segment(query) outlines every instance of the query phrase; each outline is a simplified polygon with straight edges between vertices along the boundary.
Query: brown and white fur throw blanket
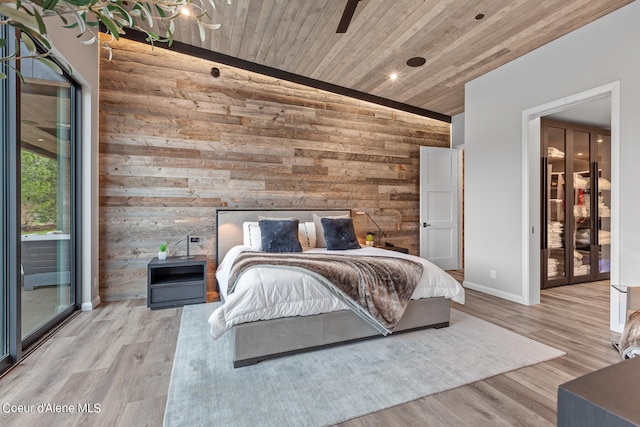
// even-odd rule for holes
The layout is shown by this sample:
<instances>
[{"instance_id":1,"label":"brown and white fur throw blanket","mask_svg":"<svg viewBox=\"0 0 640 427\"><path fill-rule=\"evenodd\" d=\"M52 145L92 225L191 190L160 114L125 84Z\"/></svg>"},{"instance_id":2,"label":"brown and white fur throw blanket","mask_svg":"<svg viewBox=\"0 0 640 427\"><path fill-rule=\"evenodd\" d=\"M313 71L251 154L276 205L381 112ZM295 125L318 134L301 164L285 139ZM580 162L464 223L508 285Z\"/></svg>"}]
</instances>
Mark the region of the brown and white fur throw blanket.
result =
<instances>
[{"instance_id":1,"label":"brown and white fur throw blanket","mask_svg":"<svg viewBox=\"0 0 640 427\"><path fill-rule=\"evenodd\" d=\"M228 294L232 293L240 276L248 269L254 267L281 268L298 270L302 269L318 278L331 291L346 302L355 313L370 323L384 335L390 333L401 318L410 301L412 295L422 276L423 268L421 264L405 259L376 256L372 257L332 254L295 254L244 252L238 256L231 271Z\"/></svg>"},{"instance_id":2,"label":"brown and white fur throw blanket","mask_svg":"<svg viewBox=\"0 0 640 427\"><path fill-rule=\"evenodd\" d=\"M640 310L630 313L625 325L618 348L621 354L624 359L636 357L640 355Z\"/></svg>"}]
</instances>

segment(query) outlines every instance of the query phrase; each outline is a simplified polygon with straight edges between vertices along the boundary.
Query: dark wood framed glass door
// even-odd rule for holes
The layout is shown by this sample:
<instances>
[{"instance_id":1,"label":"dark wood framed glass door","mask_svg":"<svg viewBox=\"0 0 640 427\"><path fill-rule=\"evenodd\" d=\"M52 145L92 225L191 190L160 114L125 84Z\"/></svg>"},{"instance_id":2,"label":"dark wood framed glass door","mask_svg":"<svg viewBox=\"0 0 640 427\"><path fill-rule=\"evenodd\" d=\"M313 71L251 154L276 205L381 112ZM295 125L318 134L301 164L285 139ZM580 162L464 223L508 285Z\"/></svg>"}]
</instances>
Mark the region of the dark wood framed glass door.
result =
<instances>
[{"instance_id":1,"label":"dark wood framed glass door","mask_svg":"<svg viewBox=\"0 0 640 427\"><path fill-rule=\"evenodd\" d=\"M542 147L541 159L542 229L541 253L542 277L542 288L599 280L608 278L610 262L610 190L611 186L610 131L573 124L542 119L541 123Z\"/></svg>"}]
</instances>

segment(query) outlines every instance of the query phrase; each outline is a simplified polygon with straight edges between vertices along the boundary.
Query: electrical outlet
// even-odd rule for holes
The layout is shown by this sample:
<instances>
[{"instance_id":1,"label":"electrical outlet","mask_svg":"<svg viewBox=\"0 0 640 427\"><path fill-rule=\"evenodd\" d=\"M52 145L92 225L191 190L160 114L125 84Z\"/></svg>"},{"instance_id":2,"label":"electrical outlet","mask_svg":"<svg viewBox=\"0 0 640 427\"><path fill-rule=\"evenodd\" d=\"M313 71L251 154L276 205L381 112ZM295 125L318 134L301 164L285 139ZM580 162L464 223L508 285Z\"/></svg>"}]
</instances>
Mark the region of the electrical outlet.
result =
<instances>
[{"instance_id":1,"label":"electrical outlet","mask_svg":"<svg viewBox=\"0 0 640 427\"><path fill-rule=\"evenodd\" d=\"M491 269L490 272L490 276L492 279L496 279L496 274L497 274L495 269Z\"/></svg>"},{"instance_id":2,"label":"electrical outlet","mask_svg":"<svg viewBox=\"0 0 640 427\"><path fill-rule=\"evenodd\" d=\"M200 241L200 237L190 237L190 243L199 243Z\"/></svg>"}]
</instances>

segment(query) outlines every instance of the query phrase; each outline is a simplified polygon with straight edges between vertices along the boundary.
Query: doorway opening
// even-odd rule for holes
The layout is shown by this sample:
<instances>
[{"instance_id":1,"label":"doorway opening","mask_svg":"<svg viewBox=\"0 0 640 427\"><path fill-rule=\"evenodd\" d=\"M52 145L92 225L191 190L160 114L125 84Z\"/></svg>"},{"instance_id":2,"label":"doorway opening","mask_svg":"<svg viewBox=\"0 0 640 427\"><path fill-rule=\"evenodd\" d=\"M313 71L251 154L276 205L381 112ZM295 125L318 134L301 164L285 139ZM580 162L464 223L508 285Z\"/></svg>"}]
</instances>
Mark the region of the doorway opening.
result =
<instances>
[{"instance_id":1,"label":"doorway opening","mask_svg":"<svg viewBox=\"0 0 640 427\"><path fill-rule=\"evenodd\" d=\"M620 82L614 82L609 84L525 110L522 114L523 144L523 156L522 160L523 172L523 222L522 226L523 246L523 294L526 304L536 304L540 302L541 275L542 267L540 249L544 231L541 226L543 220L541 211L542 189L540 179L542 167L541 156L541 118L549 118L566 121L576 121L576 117L584 121L589 116L590 124L604 127L594 121L596 111L609 118L611 133L611 152L610 235L610 280L612 285L617 284L619 276L619 202L620 192L619 187L620 141ZM621 329L618 312L620 304L618 293L611 292L610 309L612 330ZM590 108L594 108L593 113L586 113Z\"/></svg>"}]
</instances>

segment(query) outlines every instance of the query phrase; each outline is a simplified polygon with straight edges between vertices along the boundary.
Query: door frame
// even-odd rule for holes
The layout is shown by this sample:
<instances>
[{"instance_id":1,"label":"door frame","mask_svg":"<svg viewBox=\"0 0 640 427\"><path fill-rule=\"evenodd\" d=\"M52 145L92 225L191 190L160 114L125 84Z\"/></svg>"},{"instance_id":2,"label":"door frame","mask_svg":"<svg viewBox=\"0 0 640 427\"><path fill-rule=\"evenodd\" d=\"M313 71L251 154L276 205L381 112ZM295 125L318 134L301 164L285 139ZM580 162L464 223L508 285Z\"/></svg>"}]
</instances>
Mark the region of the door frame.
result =
<instances>
[{"instance_id":1,"label":"door frame","mask_svg":"<svg viewBox=\"0 0 640 427\"><path fill-rule=\"evenodd\" d=\"M522 224L521 228L522 244L522 290L523 302L528 305L540 304L540 262L539 249L541 226L540 199L541 195L539 178L540 174L540 117L568 109L580 104L604 97L611 97L611 186L611 264L610 279L611 285L619 285L620 269L619 261L620 243L620 80L527 109L522 111ZM615 331L621 331L620 315L621 295L612 286L610 302L610 328Z\"/></svg>"}]
</instances>

